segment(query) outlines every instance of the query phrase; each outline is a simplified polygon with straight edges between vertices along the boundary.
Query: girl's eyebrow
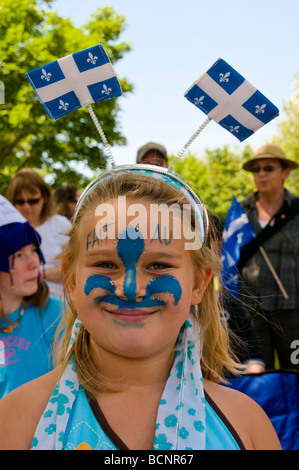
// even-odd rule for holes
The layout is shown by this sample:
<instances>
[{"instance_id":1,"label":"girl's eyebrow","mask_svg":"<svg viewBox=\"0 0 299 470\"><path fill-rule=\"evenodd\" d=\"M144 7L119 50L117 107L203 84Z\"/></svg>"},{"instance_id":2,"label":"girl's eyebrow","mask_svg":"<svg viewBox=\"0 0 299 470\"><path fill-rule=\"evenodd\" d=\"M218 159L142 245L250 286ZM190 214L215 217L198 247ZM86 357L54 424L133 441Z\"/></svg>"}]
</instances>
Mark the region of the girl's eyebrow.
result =
<instances>
[{"instance_id":1,"label":"girl's eyebrow","mask_svg":"<svg viewBox=\"0 0 299 470\"><path fill-rule=\"evenodd\" d=\"M101 256L111 256L116 254L117 256L117 252L116 249L108 249L104 248L102 249L98 249L94 250L92 249L84 254L87 257L95 257L100 255Z\"/></svg>"},{"instance_id":2,"label":"girl's eyebrow","mask_svg":"<svg viewBox=\"0 0 299 470\"><path fill-rule=\"evenodd\" d=\"M172 252L174 253L162 251L149 250L145 249L142 254L143 255L151 255L156 257L166 259L164 258L173 259L178 259L183 257L183 253L181 254L177 252ZM98 249L89 251L85 253L86 258L90 258L100 256L104 257L111 256L118 256L117 250L115 249L108 249L104 248L102 249Z\"/></svg>"},{"instance_id":3,"label":"girl's eyebrow","mask_svg":"<svg viewBox=\"0 0 299 470\"><path fill-rule=\"evenodd\" d=\"M144 253L142 254L147 255L152 255L156 257L156 256L160 258L177 258L175 259L181 258L183 257L183 253L174 252L170 252L150 250L145 249Z\"/></svg>"}]
</instances>

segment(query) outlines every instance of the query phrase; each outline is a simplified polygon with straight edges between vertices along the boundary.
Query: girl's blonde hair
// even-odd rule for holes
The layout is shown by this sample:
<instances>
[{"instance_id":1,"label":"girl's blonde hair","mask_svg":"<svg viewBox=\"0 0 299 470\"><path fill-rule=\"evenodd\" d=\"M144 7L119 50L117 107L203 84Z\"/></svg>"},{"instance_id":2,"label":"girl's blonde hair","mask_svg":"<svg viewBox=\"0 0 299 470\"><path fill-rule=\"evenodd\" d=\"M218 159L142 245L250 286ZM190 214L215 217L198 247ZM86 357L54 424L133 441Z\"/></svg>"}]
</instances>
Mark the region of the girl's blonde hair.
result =
<instances>
[{"instance_id":1,"label":"girl's blonde hair","mask_svg":"<svg viewBox=\"0 0 299 470\"><path fill-rule=\"evenodd\" d=\"M204 377L215 382L222 381L227 373L236 374L238 366L231 351L228 333L215 287L215 278L220 276L222 266L220 261L219 244L214 236L214 228L210 221L207 239L201 249L191 251L191 257L194 265L195 275L200 273L200 268L211 268L214 274L206 289L201 302L193 312L200 326L201 362L202 372ZM65 286L74 279L76 262L77 258L80 254L80 229L87 215L94 214L97 206L102 203L115 199L119 196L125 196L131 200L140 202L145 201L160 204L178 204L182 207L188 203L183 193L167 183L142 174L124 173L116 175L96 186L88 195L78 212L71 228L69 241L61 256ZM65 331L59 348L58 362L61 366L61 374L73 354L79 379L87 391L92 395L99 390L106 390L114 387L102 378L94 363L89 346L89 333L82 326L74 344L67 354L72 328L77 316L75 306L69 297L66 286L65 293L68 305L61 328Z\"/></svg>"}]
</instances>

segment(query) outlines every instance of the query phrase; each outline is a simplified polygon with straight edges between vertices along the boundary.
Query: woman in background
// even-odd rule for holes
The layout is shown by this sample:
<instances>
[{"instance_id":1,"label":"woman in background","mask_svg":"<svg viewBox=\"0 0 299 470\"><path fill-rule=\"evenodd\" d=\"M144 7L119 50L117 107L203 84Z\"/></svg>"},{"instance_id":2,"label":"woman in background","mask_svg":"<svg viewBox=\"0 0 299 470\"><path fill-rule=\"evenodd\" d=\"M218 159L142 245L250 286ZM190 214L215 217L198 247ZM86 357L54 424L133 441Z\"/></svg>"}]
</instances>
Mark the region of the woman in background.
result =
<instances>
[{"instance_id":1,"label":"woman in background","mask_svg":"<svg viewBox=\"0 0 299 470\"><path fill-rule=\"evenodd\" d=\"M37 231L42 238L42 242L41 249L45 258L45 275L51 292L61 295L62 291L62 281L60 263L56 258L61 252L68 239L65 233L71 226L70 222L66 217L54 213L52 199L51 188L36 171L28 168L24 168L17 172L12 178L7 191L7 198L25 218Z\"/></svg>"}]
</instances>

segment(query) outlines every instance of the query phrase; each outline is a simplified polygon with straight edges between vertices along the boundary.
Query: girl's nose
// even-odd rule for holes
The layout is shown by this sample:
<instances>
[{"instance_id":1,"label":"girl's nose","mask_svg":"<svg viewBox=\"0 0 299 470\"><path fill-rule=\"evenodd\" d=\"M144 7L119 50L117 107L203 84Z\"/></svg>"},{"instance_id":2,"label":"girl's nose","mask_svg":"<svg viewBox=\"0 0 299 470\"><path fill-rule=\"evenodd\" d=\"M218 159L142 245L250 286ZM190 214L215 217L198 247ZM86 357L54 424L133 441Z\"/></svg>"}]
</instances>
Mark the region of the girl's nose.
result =
<instances>
[{"instance_id":1,"label":"girl's nose","mask_svg":"<svg viewBox=\"0 0 299 470\"><path fill-rule=\"evenodd\" d=\"M116 287L116 295L129 301L132 302L140 300L144 297L146 292L146 288L145 283L141 275L136 272L136 268L134 265L132 268L127 269L125 273L118 281Z\"/></svg>"},{"instance_id":2,"label":"girl's nose","mask_svg":"<svg viewBox=\"0 0 299 470\"><path fill-rule=\"evenodd\" d=\"M29 269L34 269L38 267L39 265L39 257L37 253L35 252L28 254L28 256L27 261Z\"/></svg>"}]
</instances>

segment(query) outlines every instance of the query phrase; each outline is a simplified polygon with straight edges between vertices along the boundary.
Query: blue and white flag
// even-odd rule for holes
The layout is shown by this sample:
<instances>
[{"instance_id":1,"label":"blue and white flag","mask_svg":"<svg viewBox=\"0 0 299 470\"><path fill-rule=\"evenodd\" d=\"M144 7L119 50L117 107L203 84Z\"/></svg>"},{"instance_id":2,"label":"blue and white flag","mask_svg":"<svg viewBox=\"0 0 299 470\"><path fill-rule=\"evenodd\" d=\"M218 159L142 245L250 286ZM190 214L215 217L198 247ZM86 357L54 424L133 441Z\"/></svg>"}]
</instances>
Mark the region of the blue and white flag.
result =
<instances>
[{"instance_id":1,"label":"blue and white flag","mask_svg":"<svg viewBox=\"0 0 299 470\"><path fill-rule=\"evenodd\" d=\"M221 258L223 265L222 275L223 287L230 296L239 297L239 283L238 260L239 262L241 248L255 238L256 234L250 223L246 213L235 197L233 197L232 203L227 215L222 242L222 258Z\"/></svg>"},{"instance_id":2,"label":"blue and white flag","mask_svg":"<svg viewBox=\"0 0 299 470\"><path fill-rule=\"evenodd\" d=\"M220 125L230 132L241 141L245 140L260 128L280 114L277 107L223 59L218 59L186 92L184 96L192 103Z\"/></svg>"},{"instance_id":3,"label":"blue and white flag","mask_svg":"<svg viewBox=\"0 0 299 470\"><path fill-rule=\"evenodd\" d=\"M107 55L103 46L100 44L64 57L26 73L26 76L37 95L50 118L55 120L70 112L92 103L101 101L116 97L121 95L121 87L116 75L113 67Z\"/></svg>"}]
</instances>

